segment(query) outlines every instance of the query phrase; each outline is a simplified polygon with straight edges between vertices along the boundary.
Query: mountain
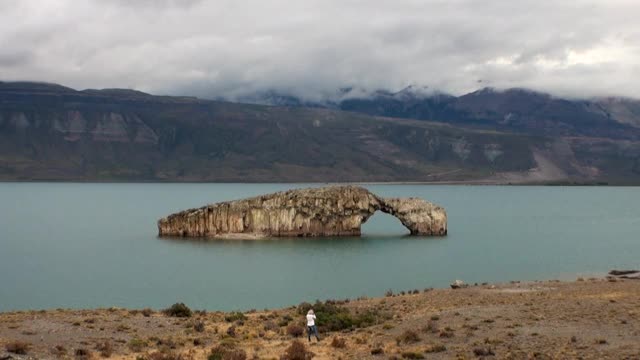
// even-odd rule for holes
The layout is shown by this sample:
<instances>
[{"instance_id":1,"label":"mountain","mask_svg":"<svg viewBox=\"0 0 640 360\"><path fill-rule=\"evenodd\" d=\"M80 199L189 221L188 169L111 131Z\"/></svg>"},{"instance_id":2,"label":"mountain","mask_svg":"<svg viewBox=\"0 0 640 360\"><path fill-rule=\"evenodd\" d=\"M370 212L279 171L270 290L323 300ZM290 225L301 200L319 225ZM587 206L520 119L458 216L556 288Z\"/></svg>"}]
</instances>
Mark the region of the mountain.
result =
<instances>
[{"instance_id":1,"label":"mountain","mask_svg":"<svg viewBox=\"0 0 640 360\"><path fill-rule=\"evenodd\" d=\"M567 136L576 135L636 140L640 139L640 101L617 98L600 98L584 100L565 99L525 89L509 89L502 91L486 88L457 97L414 86L410 86L398 92L379 90L369 92L361 90L355 95L348 93L339 98L311 103L293 95L287 95L273 91L268 92L290 100L285 104L276 104L263 97L260 104L275 105L325 107L377 116L435 121L480 128L555 136L560 135Z\"/></svg>"},{"instance_id":2,"label":"mountain","mask_svg":"<svg viewBox=\"0 0 640 360\"><path fill-rule=\"evenodd\" d=\"M609 119L608 126L628 129L629 133L593 136L568 128L566 134L531 130L524 126L516 128L468 125L465 121L432 121L392 118L326 108L298 106L265 106L205 100L189 97L156 96L129 89L75 90L55 84L33 83L0 83L0 180L108 181L337 181L453 181L485 183L579 182L640 183L640 141L634 138L633 105L620 105L614 100L601 102L592 113L626 114L626 123ZM511 110L510 104L498 104L483 113L473 99L460 102L454 104L465 104L467 111L484 116L490 121L499 116L492 114ZM429 94L423 98L433 104L435 114L442 103L449 112L452 96ZM413 95L377 92L377 97L411 103Z\"/></svg>"}]
</instances>

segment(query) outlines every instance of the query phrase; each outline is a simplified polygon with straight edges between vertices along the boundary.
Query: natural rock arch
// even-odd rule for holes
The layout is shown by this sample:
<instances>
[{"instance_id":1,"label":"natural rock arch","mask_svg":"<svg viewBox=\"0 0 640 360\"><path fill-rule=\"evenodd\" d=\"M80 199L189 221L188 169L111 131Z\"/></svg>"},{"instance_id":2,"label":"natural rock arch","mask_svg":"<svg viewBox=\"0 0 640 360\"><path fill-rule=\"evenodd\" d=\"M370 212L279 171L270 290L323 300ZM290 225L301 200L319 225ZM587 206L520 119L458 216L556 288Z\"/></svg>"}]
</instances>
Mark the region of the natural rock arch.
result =
<instances>
[{"instance_id":1,"label":"natural rock arch","mask_svg":"<svg viewBox=\"0 0 640 360\"><path fill-rule=\"evenodd\" d=\"M254 237L333 236L360 236L361 226L378 210L388 213L399 219L412 235L442 236L447 234L447 215L443 208L418 198L385 198L379 197L364 188L355 186L334 186L327 187L291 190L240 200L219 203L180 212L158 220L159 236L212 237L235 237L239 238Z\"/></svg>"}]
</instances>

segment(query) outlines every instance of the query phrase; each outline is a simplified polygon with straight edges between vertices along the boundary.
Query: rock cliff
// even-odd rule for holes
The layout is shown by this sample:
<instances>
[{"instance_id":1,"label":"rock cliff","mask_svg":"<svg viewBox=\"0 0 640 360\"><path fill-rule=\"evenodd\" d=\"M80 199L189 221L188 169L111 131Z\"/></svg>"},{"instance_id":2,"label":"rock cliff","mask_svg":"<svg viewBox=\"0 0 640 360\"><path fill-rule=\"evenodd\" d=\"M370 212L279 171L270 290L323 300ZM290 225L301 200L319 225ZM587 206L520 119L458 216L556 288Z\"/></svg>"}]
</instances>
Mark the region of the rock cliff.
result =
<instances>
[{"instance_id":1,"label":"rock cliff","mask_svg":"<svg viewBox=\"0 0 640 360\"><path fill-rule=\"evenodd\" d=\"M328 187L291 190L251 198L214 204L173 214L158 221L159 236L210 237L265 237L354 236L360 235L361 225L378 210L388 213L398 218L410 231L412 235L447 235L447 216L443 208L423 200L415 198L381 198L361 187L351 186L333 186Z\"/></svg>"}]
</instances>

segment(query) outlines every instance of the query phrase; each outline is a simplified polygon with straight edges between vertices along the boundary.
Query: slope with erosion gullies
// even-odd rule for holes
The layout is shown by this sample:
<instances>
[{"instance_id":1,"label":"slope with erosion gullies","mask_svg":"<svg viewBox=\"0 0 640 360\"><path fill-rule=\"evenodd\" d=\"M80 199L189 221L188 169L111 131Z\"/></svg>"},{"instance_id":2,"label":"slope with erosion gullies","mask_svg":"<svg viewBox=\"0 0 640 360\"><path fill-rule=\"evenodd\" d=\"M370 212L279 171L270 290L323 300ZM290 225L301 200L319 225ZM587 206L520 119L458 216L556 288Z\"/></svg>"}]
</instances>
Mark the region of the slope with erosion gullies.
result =
<instances>
[{"instance_id":1,"label":"slope with erosion gullies","mask_svg":"<svg viewBox=\"0 0 640 360\"><path fill-rule=\"evenodd\" d=\"M582 100L569 100L525 89L511 89L503 91L486 88L458 97L439 94L428 96L417 96L409 94L402 95L377 92L373 97L353 98L342 101L339 105L340 109L373 115L438 121L461 125L551 136L590 136L632 140L640 140L640 102L629 99L609 98Z\"/></svg>"},{"instance_id":2,"label":"slope with erosion gullies","mask_svg":"<svg viewBox=\"0 0 640 360\"><path fill-rule=\"evenodd\" d=\"M566 139L466 128L431 122L383 118L336 110L263 106L210 101L184 97L160 97L129 90L118 89L77 91L55 85L0 83L0 180L156 181L484 181L500 181L502 174L520 174L519 182L558 180L635 182L640 176L638 161L640 150L636 142L626 141L622 148L619 142L603 139L593 151L585 138ZM561 179L530 176L531 172L540 167L540 154L554 163L567 176ZM565 145L561 152L556 150L558 141Z\"/></svg>"},{"instance_id":3,"label":"slope with erosion gullies","mask_svg":"<svg viewBox=\"0 0 640 360\"><path fill-rule=\"evenodd\" d=\"M330 96L324 100L310 101L285 93L280 93L274 90L258 93L238 99L243 102L277 105L332 108L378 116L437 121L460 125L553 136L568 136L572 135L606 137L635 140L640 139L640 101L632 99L615 97L583 99L567 99L540 92L519 88L500 90L486 88L457 97L428 89L410 86L397 92L381 90L370 92L363 89L343 88L334 97Z\"/></svg>"}]
</instances>

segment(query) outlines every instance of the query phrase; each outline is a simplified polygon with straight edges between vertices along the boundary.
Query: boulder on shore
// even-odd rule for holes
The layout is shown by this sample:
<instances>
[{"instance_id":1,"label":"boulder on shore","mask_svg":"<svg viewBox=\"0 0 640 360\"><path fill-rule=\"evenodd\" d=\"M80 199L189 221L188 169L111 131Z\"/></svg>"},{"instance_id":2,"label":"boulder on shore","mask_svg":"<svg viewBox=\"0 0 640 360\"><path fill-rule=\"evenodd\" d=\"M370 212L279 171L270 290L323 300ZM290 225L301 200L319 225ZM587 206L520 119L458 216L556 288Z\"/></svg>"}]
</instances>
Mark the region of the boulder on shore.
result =
<instances>
[{"instance_id":1,"label":"boulder on shore","mask_svg":"<svg viewBox=\"0 0 640 360\"><path fill-rule=\"evenodd\" d=\"M452 289L456 289L467 288L469 285L464 282L465 281L459 280L455 280L454 282L450 284L450 286Z\"/></svg>"},{"instance_id":2,"label":"boulder on shore","mask_svg":"<svg viewBox=\"0 0 640 360\"><path fill-rule=\"evenodd\" d=\"M345 236L358 236L361 232L361 225L378 210L391 214L399 219L412 235L443 236L447 234L447 215L443 208L422 199L414 198L381 198L362 187L354 186L333 186L291 190L234 201L222 202L173 214L158 221L159 236L247 238L256 237Z\"/></svg>"}]
</instances>

